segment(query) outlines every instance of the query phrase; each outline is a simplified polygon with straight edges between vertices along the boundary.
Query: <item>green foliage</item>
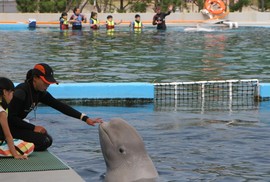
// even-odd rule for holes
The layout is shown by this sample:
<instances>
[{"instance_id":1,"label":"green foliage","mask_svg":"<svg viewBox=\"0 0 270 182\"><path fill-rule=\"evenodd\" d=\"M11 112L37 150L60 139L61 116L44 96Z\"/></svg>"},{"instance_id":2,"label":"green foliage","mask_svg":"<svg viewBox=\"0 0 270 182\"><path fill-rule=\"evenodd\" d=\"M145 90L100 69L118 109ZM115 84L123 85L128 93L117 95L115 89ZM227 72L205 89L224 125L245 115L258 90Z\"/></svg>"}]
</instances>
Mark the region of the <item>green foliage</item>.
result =
<instances>
[{"instance_id":1,"label":"green foliage","mask_svg":"<svg viewBox=\"0 0 270 182\"><path fill-rule=\"evenodd\" d=\"M199 10L203 9L204 7L204 0L197 0L196 3L196 4L199 8Z\"/></svg>"},{"instance_id":2,"label":"green foliage","mask_svg":"<svg viewBox=\"0 0 270 182\"><path fill-rule=\"evenodd\" d=\"M132 11L130 12L142 12L140 13L146 12L147 6L148 6L146 2L142 2L138 1L133 4L132 5L130 10Z\"/></svg>"},{"instance_id":3,"label":"green foliage","mask_svg":"<svg viewBox=\"0 0 270 182\"><path fill-rule=\"evenodd\" d=\"M41 13L45 13L58 12L56 11L55 10L55 3L56 5L55 1L51 0L40 0L39 5L39 12Z\"/></svg>"},{"instance_id":4,"label":"green foliage","mask_svg":"<svg viewBox=\"0 0 270 182\"><path fill-rule=\"evenodd\" d=\"M230 3L230 7L229 7L231 12L238 11L240 11L241 12L243 7L246 6L250 5L251 1L249 0L239 0L238 2L233 4L234 3Z\"/></svg>"},{"instance_id":5,"label":"green foliage","mask_svg":"<svg viewBox=\"0 0 270 182\"><path fill-rule=\"evenodd\" d=\"M166 12L168 10L168 6L171 5L175 6L174 7L174 11L176 7L180 7L184 2L183 0L161 0L159 4L156 4L156 6L161 6L162 10L162 11Z\"/></svg>"},{"instance_id":6,"label":"green foliage","mask_svg":"<svg viewBox=\"0 0 270 182\"><path fill-rule=\"evenodd\" d=\"M57 13L62 12L66 10L68 3L69 5L69 0L16 0L17 5L17 9L21 12L31 12L50 13ZM76 6L77 2L81 3L81 0L76 0L78 1L73 1L71 4L72 7Z\"/></svg>"},{"instance_id":7,"label":"green foliage","mask_svg":"<svg viewBox=\"0 0 270 182\"><path fill-rule=\"evenodd\" d=\"M26 12L36 12L38 7L38 0L16 0L17 5L17 9L21 12L25 13Z\"/></svg>"},{"instance_id":8,"label":"green foliage","mask_svg":"<svg viewBox=\"0 0 270 182\"><path fill-rule=\"evenodd\" d=\"M63 12L67 9L66 8L68 2L65 0L60 0L56 1L56 5L55 3L56 8L59 12Z\"/></svg>"},{"instance_id":9,"label":"green foliage","mask_svg":"<svg viewBox=\"0 0 270 182\"><path fill-rule=\"evenodd\" d=\"M264 5L265 3L265 10L266 10L270 9L270 0L265 0Z\"/></svg>"},{"instance_id":10,"label":"green foliage","mask_svg":"<svg viewBox=\"0 0 270 182\"><path fill-rule=\"evenodd\" d=\"M258 0L258 8L262 11L266 11L270 9L270 0Z\"/></svg>"}]
</instances>

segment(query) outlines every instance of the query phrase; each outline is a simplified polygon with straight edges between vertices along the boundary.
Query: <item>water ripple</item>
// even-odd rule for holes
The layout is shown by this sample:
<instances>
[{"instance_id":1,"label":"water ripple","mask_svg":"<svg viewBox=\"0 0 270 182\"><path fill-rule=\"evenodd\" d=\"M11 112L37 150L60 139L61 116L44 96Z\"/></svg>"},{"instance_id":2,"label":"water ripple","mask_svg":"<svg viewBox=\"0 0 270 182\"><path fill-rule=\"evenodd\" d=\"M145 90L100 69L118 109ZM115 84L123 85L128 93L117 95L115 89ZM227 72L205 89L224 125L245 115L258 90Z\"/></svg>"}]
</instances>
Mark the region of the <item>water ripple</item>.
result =
<instances>
[{"instance_id":1,"label":"water ripple","mask_svg":"<svg viewBox=\"0 0 270 182\"><path fill-rule=\"evenodd\" d=\"M182 28L172 27L165 32L159 32L151 28L146 28L142 33L135 33L125 28L120 28L112 35L103 30L92 32L93 31L73 32L60 32L56 29L38 29L35 31L1 31L0 60L1 74L9 77L14 81L18 82L23 80L28 69L32 68L35 63L46 62L54 67L57 79L62 82L134 82L138 81L151 82L189 81L204 80L229 79L251 79L256 78L266 82L270 81L269 51L270 40L265 38L270 36L270 31L266 28L242 28L231 30L227 29L217 29L213 32L184 32Z\"/></svg>"}]
</instances>

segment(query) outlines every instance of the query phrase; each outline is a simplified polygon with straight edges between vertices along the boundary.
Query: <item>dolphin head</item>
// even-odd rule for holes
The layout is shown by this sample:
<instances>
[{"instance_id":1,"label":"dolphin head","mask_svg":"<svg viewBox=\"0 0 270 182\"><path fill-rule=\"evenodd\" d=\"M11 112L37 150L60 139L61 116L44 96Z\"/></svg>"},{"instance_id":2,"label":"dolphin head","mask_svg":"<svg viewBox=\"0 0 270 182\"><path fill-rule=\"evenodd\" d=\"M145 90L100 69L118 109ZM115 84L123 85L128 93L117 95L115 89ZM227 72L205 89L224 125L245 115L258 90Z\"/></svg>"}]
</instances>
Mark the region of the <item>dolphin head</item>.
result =
<instances>
[{"instance_id":1,"label":"dolphin head","mask_svg":"<svg viewBox=\"0 0 270 182\"><path fill-rule=\"evenodd\" d=\"M137 132L134 127L131 126L121 119L113 119L109 122L100 124L99 128L99 132L100 144L107 168L112 169L118 168L123 165L127 165L132 164L134 160L139 159L135 156L142 156L146 157L147 155L142 138L140 136Z\"/></svg>"},{"instance_id":2,"label":"dolphin head","mask_svg":"<svg viewBox=\"0 0 270 182\"><path fill-rule=\"evenodd\" d=\"M99 133L100 143L104 159L107 167L107 171L105 177L105 182L136 181L143 179L143 180L150 179L154 181L159 176L154 165L146 150L142 139L134 127L131 126L126 122L122 119L113 119L109 122L100 124L99 129Z\"/></svg>"}]
</instances>

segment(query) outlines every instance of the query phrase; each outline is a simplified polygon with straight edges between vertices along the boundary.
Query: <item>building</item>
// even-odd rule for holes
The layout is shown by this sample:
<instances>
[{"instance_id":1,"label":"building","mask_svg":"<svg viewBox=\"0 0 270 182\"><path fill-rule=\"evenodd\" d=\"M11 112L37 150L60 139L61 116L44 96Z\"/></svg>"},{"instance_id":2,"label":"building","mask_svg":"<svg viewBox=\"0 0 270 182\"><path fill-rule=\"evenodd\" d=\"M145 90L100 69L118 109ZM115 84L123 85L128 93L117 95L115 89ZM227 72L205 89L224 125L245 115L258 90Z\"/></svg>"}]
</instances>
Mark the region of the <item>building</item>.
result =
<instances>
[{"instance_id":1,"label":"building","mask_svg":"<svg viewBox=\"0 0 270 182\"><path fill-rule=\"evenodd\" d=\"M16 0L0 0L0 13L17 13L18 11L16 7Z\"/></svg>"}]
</instances>

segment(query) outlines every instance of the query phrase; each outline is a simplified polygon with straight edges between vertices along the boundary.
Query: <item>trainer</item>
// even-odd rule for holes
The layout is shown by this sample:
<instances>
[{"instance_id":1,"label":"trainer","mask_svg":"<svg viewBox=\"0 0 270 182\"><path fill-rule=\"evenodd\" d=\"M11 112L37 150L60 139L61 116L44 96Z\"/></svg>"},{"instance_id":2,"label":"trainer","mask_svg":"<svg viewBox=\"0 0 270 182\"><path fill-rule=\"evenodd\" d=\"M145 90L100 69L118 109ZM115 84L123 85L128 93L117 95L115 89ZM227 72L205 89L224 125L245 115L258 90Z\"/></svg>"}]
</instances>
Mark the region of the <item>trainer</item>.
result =
<instances>
[{"instance_id":1,"label":"trainer","mask_svg":"<svg viewBox=\"0 0 270 182\"><path fill-rule=\"evenodd\" d=\"M153 25L157 25L157 29L160 30L166 30L166 26L165 19L166 16L170 15L171 11L172 13L173 7L171 4L168 8L168 12L167 13L161 12L161 8L159 5L156 9L156 15L154 15L152 23Z\"/></svg>"},{"instance_id":2,"label":"trainer","mask_svg":"<svg viewBox=\"0 0 270 182\"><path fill-rule=\"evenodd\" d=\"M79 119L85 122L89 125L93 126L97 123L102 123L102 119L99 118L91 119L86 115L59 101L52 96L47 90L50 84L57 84L59 83L55 80L52 68L48 65L44 63L35 64L34 68L28 71L25 82L18 85L15 89L14 96L8 107L8 119L11 132L14 138L21 139L25 141L35 143L35 151L43 151L50 147L52 143L52 137L48 133L46 129L42 126L36 126L24 120L28 114L33 110L35 111L38 103L42 103L51 107L59 111L68 116Z\"/></svg>"}]
</instances>

